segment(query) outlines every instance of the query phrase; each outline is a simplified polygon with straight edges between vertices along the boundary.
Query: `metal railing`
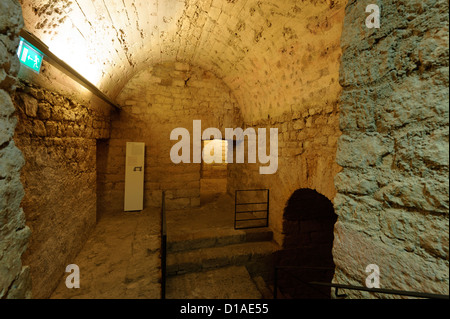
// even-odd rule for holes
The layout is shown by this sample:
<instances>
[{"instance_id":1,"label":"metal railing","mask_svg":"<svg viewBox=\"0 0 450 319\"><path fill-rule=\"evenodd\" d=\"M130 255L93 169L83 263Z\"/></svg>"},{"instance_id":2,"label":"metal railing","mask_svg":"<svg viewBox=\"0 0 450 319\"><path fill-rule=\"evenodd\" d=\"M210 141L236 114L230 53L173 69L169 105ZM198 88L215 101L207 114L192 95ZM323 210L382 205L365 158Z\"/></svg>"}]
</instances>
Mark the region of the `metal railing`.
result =
<instances>
[{"instance_id":1,"label":"metal railing","mask_svg":"<svg viewBox=\"0 0 450 319\"><path fill-rule=\"evenodd\" d=\"M167 236L166 225L165 202L165 193L163 190L162 194L161 215L161 299L165 299L166 295L166 272L167 252Z\"/></svg>"},{"instance_id":2,"label":"metal railing","mask_svg":"<svg viewBox=\"0 0 450 319\"><path fill-rule=\"evenodd\" d=\"M308 286L315 290L317 293L322 294L326 297L330 298L329 294L325 294L324 292L319 289L314 289L314 286L310 285L310 283L302 279L298 276L297 275L292 273L292 270L307 270L330 271L334 271L334 268L326 267L310 267L290 266L275 266L274 271L274 284L273 299L277 299L278 291L278 275L280 271L282 271L288 274L299 282L303 283L303 284Z\"/></svg>"},{"instance_id":3,"label":"metal railing","mask_svg":"<svg viewBox=\"0 0 450 319\"><path fill-rule=\"evenodd\" d=\"M321 282L314 282L316 281L308 282L301 279L297 276L292 274L289 270L334 270L333 268L323 267L309 267L287 266L276 266L274 272L274 285L273 298L277 300L278 286L278 274L280 270L287 271L291 276L299 281L312 287L317 286L327 287L335 289L335 296L337 297L344 298L348 295L339 293L339 289L365 291L373 293L377 293L395 295L399 295L419 298L432 299L449 299L449 295L436 294L412 291L407 291L390 289L378 288L369 288L361 286L350 285L340 284Z\"/></svg>"},{"instance_id":4,"label":"metal railing","mask_svg":"<svg viewBox=\"0 0 450 319\"><path fill-rule=\"evenodd\" d=\"M269 189L252 189L248 190L235 190L235 212L234 225L234 229L244 229L255 228L268 227L269 213ZM266 201L260 202L256 202L238 203L238 192L267 192L266 197ZM238 227L238 223L246 222L251 221L257 221L262 219L265 223L258 225ZM247 207L253 205L266 205L265 209L249 209ZM260 213L265 211L265 217L255 217L253 213ZM251 214L251 218L246 218L238 219L238 216L242 216L242 214L247 214L247 215ZM241 207L244 206L248 209L242 211L238 211L238 207Z\"/></svg>"},{"instance_id":5,"label":"metal railing","mask_svg":"<svg viewBox=\"0 0 450 319\"><path fill-rule=\"evenodd\" d=\"M434 299L449 299L449 295L445 295L429 293L420 292L412 291L407 291L390 289L376 288L369 288L361 286L348 285L340 284L329 283L317 282L309 282L309 284L313 285L330 287L335 289L335 293L337 297L346 297L346 294L339 294L338 289L344 289L364 291L376 293L407 296L419 298Z\"/></svg>"}]
</instances>

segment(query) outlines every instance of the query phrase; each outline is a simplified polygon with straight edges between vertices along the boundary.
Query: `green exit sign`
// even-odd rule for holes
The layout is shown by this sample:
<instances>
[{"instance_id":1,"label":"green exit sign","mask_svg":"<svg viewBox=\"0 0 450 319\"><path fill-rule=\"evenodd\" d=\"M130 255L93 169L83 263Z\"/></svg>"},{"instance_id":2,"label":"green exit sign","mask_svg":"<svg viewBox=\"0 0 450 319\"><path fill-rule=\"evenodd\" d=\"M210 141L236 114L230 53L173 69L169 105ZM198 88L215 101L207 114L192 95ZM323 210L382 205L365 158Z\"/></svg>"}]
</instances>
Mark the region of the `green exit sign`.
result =
<instances>
[{"instance_id":1,"label":"green exit sign","mask_svg":"<svg viewBox=\"0 0 450 319\"><path fill-rule=\"evenodd\" d=\"M21 37L18 49L17 54L21 63L30 68L34 71L38 73L40 69L44 55L37 49Z\"/></svg>"}]
</instances>

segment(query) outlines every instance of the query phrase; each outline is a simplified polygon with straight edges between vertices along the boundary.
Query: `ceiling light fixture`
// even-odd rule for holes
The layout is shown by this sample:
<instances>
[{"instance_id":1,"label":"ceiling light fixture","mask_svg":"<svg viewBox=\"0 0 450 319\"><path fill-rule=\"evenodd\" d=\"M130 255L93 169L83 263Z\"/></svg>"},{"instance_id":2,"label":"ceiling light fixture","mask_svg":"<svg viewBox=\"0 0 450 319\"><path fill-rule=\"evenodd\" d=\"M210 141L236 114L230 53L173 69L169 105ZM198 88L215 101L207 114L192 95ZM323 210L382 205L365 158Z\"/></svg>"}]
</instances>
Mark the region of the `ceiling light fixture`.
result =
<instances>
[{"instance_id":1,"label":"ceiling light fixture","mask_svg":"<svg viewBox=\"0 0 450 319\"><path fill-rule=\"evenodd\" d=\"M89 90L94 94L109 104L118 109L121 109L121 107L102 92L94 85L84 77L66 63L60 59L49 50L48 46L39 39L34 35L28 31L23 28L19 34L19 35L37 49L44 54L44 59L57 68L85 87Z\"/></svg>"}]
</instances>

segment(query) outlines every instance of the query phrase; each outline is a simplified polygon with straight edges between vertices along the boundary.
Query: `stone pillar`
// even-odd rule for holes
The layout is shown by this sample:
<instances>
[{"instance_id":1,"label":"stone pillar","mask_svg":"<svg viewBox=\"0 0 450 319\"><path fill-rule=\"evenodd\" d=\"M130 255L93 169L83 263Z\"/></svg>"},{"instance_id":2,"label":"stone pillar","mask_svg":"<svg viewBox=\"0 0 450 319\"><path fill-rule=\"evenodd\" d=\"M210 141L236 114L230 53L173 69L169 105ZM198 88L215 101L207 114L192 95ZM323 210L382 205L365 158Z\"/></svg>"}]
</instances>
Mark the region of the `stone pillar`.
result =
<instances>
[{"instance_id":1,"label":"stone pillar","mask_svg":"<svg viewBox=\"0 0 450 319\"><path fill-rule=\"evenodd\" d=\"M11 99L17 81L16 76L19 69L19 61L16 55L19 39L18 34L23 26L23 19L20 4L14 0L0 0L0 7L0 142L0 298L31 298L31 284L29 268L22 266L21 257L26 248L30 234L30 230L25 224L25 216L20 205L24 192L20 179L20 171L25 162L21 152L15 145L13 137L17 121L15 114L15 108Z\"/></svg>"},{"instance_id":2,"label":"stone pillar","mask_svg":"<svg viewBox=\"0 0 450 319\"><path fill-rule=\"evenodd\" d=\"M333 256L337 267L334 282L366 286L366 267L371 263L380 267L380 287L385 288L445 294L449 294L449 192L448 176L449 161L448 56L448 0L407 1L381 0L348 1L341 42L343 52L340 79L342 87L340 125L343 134L338 141L337 163L344 168L335 178L337 193L334 202L338 220L335 229ZM366 27L366 6L377 2L381 11L381 24L379 29ZM389 298L397 296L368 294L346 291L350 297L370 297Z\"/></svg>"}]
</instances>

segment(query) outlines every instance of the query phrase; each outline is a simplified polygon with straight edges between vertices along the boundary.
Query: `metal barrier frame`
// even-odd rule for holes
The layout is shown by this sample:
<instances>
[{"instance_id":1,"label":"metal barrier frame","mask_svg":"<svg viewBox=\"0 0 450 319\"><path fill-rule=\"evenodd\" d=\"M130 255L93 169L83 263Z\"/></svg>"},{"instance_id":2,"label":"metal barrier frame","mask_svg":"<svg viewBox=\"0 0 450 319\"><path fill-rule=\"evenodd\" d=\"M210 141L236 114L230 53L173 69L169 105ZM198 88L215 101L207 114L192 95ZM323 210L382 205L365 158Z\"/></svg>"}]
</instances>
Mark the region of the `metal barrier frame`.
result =
<instances>
[{"instance_id":1,"label":"metal barrier frame","mask_svg":"<svg viewBox=\"0 0 450 319\"><path fill-rule=\"evenodd\" d=\"M235 190L235 207L234 228L235 230L240 229L244 229L259 228L268 227L269 217L269 189L251 189L249 190ZM238 203L237 199L239 192L250 192L253 191L267 191L267 202L245 203ZM237 219L239 214L246 213L252 213L255 212L266 212L266 217L260 218L241 219ZM237 227L237 222L247 221L251 220L264 220L266 221L264 225L256 226L241 227ZM238 211L238 206L258 205L262 205L266 203L266 209L262 210L252 210Z\"/></svg>"}]
</instances>

